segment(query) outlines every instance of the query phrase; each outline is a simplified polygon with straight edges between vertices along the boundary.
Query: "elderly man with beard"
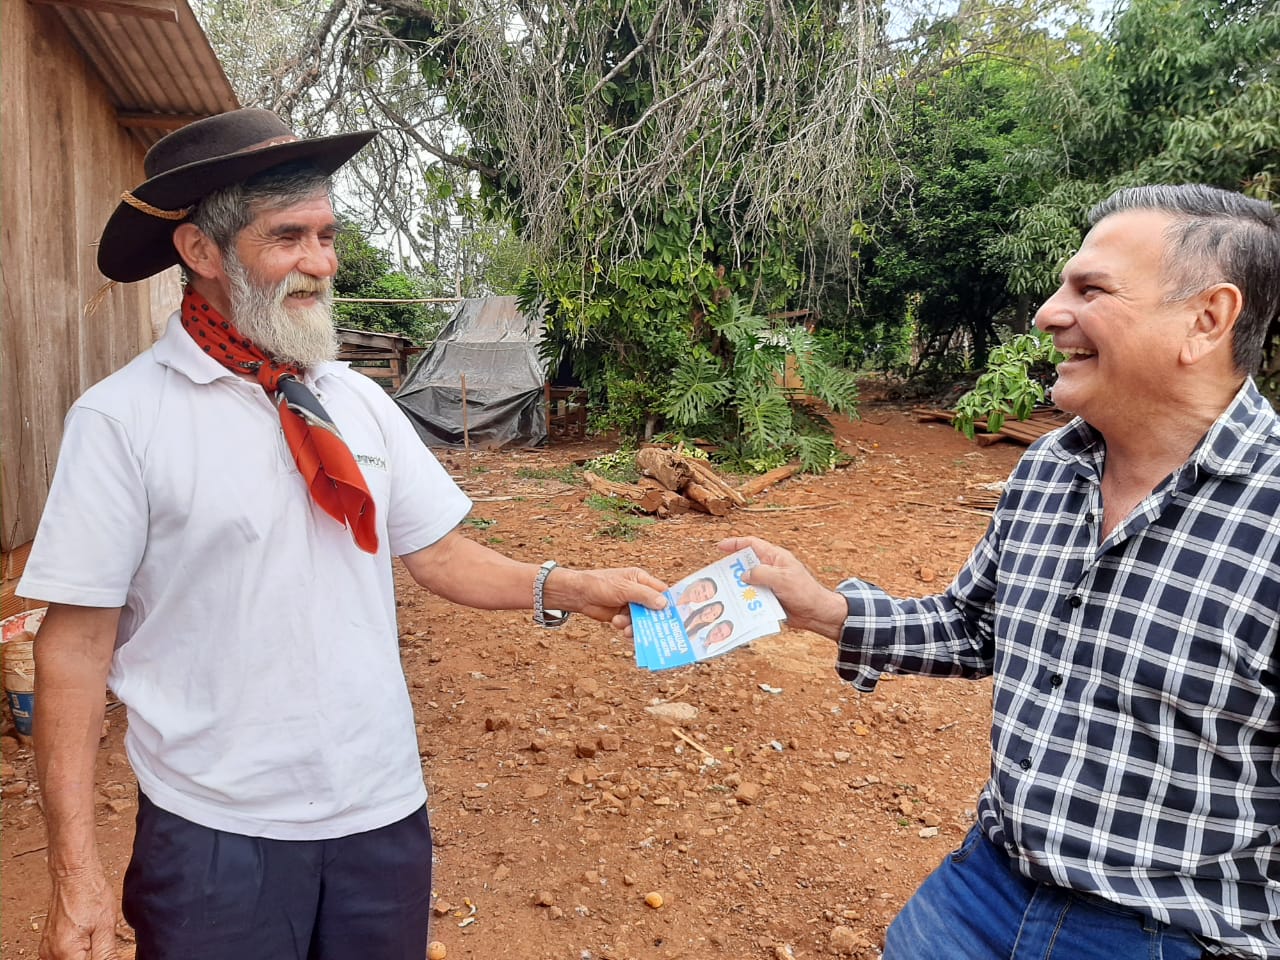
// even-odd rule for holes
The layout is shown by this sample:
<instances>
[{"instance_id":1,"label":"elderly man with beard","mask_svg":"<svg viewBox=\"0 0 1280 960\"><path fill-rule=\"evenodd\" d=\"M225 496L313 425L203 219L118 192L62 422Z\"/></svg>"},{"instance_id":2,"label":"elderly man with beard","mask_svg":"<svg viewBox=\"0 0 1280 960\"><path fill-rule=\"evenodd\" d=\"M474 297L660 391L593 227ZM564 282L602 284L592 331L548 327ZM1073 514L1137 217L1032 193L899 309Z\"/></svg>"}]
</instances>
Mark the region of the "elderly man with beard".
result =
<instances>
[{"instance_id":1,"label":"elderly man with beard","mask_svg":"<svg viewBox=\"0 0 1280 960\"><path fill-rule=\"evenodd\" d=\"M858 578L828 590L789 552L753 538L728 540L726 552L753 545L762 562L746 578L774 589L793 626L834 639L839 673L869 692L883 671L994 679L990 778L977 803L977 822L904 907L887 932L884 960L1098 960L1280 957L1280 422L1252 378L1280 315L1280 218L1270 204L1206 185L1130 187L1102 202L1090 214L1091 231L1063 269L1061 288L1038 310L1037 322L1064 355L1052 397L1077 419L1032 445L1013 472L985 535L951 585L939 596L899 599Z\"/></svg>"},{"instance_id":2,"label":"elderly man with beard","mask_svg":"<svg viewBox=\"0 0 1280 960\"><path fill-rule=\"evenodd\" d=\"M98 264L114 281L136 281L180 262L190 278L180 308L155 346L85 393L68 414L56 475L19 592L51 605L37 640L36 755L48 832L52 898L40 951L44 959L113 956L117 908L95 842L94 767L107 683L128 707L127 751L140 788L133 855L124 881L123 910L136 933L138 960L421 960L426 945L431 883L431 842L413 713L398 656L392 558L398 556L418 584L456 603L487 609L533 609L535 622L552 627L574 610L625 629L629 601L660 607L663 584L641 570L581 571L511 560L457 533L470 505L380 387L338 362L329 305L336 263L328 176L371 138L370 132L301 140L267 111L240 110L191 124L156 143L146 158L147 182L125 195L103 233Z\"/></svg>"}]
</instances>

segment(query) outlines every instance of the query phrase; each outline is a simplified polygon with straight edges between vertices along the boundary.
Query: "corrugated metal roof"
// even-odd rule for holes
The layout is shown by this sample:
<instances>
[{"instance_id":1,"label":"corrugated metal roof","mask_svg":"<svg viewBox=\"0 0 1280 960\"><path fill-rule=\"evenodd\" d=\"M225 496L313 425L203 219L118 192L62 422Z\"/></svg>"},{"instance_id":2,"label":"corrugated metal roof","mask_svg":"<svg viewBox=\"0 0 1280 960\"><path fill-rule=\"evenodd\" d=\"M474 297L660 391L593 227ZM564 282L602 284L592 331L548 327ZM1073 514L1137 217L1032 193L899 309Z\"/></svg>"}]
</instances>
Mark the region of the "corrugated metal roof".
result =
<instances>
[{"instance_id":1,"label":"corrugated metal roof","mask_svg":"<svg viewBox=\"0 0 1280 960\"><path fill-rule=\"evenodd\" d=\"M41 0L54 6L69 32L100 77L121 121L147 148L165 134L193 120L235 109L240 104L207 37L186 0L137 2L138 15L127 13L131 0L118 0L114 3L82 3L78 0ZM158 18L168 8L177 20Z\"/></svg>"}]
</instances>

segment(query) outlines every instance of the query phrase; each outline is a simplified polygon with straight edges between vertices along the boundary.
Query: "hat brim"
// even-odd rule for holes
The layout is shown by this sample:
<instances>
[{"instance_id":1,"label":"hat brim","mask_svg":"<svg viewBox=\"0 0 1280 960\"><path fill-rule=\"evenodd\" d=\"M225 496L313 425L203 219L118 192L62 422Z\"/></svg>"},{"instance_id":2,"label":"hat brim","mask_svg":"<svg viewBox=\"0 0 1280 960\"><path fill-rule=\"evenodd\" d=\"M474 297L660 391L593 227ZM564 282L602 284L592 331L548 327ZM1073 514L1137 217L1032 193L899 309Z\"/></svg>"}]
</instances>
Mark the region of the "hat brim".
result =
<instances>
[{"instance_id":1,"label":"hat brim","mask_svg":"<svg viewBox=\"0 0 1280 960\"><path fill-rule=\"evenodd\" d=\"M326 174L331 174L348 161L376 135L376 131L362 131L317 138L295 140L176 167L147 181L132 192L134 197L162 210L178 210L192 205L209 193L246 180L273 167L306 160ZM173 230L181 223L147 214L122 201L112 213L101 235L97 256L99 269L107 278L120 282L137 282L180 262L172 241Z\"/></svg>"}]
</instances>

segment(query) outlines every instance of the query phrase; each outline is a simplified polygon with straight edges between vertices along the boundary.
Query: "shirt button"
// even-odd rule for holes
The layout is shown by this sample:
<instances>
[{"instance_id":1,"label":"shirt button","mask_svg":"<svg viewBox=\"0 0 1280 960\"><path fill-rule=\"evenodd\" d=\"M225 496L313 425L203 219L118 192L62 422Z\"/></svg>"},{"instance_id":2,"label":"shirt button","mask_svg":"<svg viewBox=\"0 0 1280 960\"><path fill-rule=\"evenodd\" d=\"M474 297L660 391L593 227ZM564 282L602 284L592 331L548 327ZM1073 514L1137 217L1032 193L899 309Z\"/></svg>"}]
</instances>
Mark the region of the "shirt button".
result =
<instances>
[{"instance_id":1,"label":"shirt button","mask_svg":"<svg viewBox=\"0 0 1280 960\"><path fill-rule=\"evenodd\" d=\"M1032 765L1032 762L1030 758L1024 758L1019 762L1019 766L1025 771L1030 769Z\"/></svg>"},{"instance_id":2,"label":"shirt button","mask_svg":"<svg viewBox=\"0 0 1280 960\"><path fill-rule=\"evenodd\" d=\"M1082 596L1078 594L1073 594L1069 596L1067 601L1070 607L1075 608L1079 608L1083 602Z\"/></svg>"},{"instance_id":3,"label":"shirt button","mask_svg":"<svg viewBox=\"0 0 1280 960\"><path fill-rule=\"evenodd\" d=\"M1050 683L1052 687L1059 687L1063 682L1064 677L1060 674L1053 674L1050 678Z\"/></svg>"}]
</instances>

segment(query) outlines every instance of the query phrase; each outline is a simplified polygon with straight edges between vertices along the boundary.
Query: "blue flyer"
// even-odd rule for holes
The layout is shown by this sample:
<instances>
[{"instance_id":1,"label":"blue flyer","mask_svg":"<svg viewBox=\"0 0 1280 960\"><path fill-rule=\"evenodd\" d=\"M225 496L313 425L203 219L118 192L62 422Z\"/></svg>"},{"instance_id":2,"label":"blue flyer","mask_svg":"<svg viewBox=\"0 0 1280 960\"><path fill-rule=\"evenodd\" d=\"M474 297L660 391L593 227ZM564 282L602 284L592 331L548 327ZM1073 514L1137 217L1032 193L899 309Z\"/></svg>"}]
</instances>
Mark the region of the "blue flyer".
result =
<instances>
[{"instance_id":1,"label":"blue flyer","mask_svg":"<svg viewBox=\"0 0 1280 960\"><path fill-rule=\"evenodd\" d=\"M758 564L758 559L749 547L697 571L679 582L666 592L667 606L661 610L652 610L636 604L630 605L637 666L651 670L662 670L686 665L720 655L758 638L779 632L785 615L772 592L766 588L745 583L742 574Z\"/></svg>"}]
</instances>

